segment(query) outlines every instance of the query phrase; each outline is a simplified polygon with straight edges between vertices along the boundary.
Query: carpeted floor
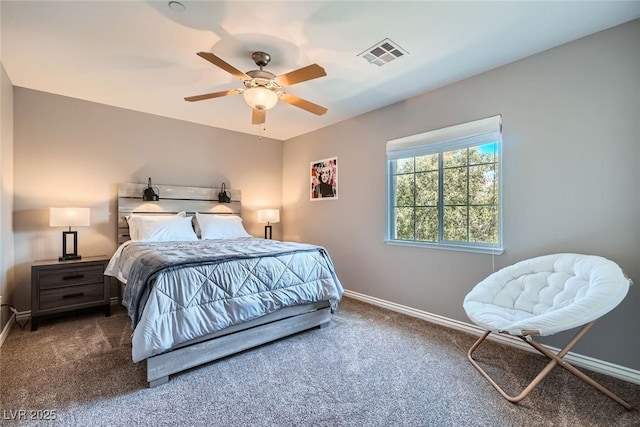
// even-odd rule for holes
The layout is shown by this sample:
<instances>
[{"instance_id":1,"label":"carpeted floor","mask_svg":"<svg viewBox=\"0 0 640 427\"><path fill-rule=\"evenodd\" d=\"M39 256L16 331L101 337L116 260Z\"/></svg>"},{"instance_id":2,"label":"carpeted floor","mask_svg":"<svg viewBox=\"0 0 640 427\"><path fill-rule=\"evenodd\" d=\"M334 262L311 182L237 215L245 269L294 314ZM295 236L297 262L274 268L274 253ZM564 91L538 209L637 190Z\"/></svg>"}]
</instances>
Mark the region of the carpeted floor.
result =
<instances>
[{"instance_id":1,"label":"carpeted floor","mask_svg":"<svg viewBox=\"0 0 640 427\"><path fill-rule=\"evenodd\" d=\"M556 369L518 406L505 401L467 362L466 353L475 337L353 300L345 298L329 327L309 331L173 376L169 383L153 389L146 388L144 363L132 364L130 354L130 322L123 309L115 309L112 317L106 318L98 312L44 321L35 333L14 327L0 350L0 425L46 425L50 423L30 419L56 412L52 425L88 425L296 426L640 426L640 410L628 411L562 369ZM545 363L543 357L490 342L475 353L499 382L512 385L506 390L516 392L532 378ZM640 407L640 386L594 373L594 378L636 407Z\"/></svg>"}]
</instances>

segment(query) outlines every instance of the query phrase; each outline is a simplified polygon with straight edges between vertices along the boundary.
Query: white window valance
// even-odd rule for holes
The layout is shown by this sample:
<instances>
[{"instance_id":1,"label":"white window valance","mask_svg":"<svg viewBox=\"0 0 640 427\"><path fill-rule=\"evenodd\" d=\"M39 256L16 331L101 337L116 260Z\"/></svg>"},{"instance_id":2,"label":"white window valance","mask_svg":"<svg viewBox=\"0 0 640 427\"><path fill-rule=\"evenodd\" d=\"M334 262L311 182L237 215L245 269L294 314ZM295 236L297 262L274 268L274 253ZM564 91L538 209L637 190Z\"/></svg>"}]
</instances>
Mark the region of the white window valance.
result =
<instances>
[{"instance_id":1,"label":"white window valance","mask_svg":"<svg viewBox=\"0 0 640 427\"><path fill-rule=\"evenodd\" d=\"M495 116L461 124L447 127L388 141L386 145L386 151L389 158L409 157L423 154L427 152L433 152L438 150L440 146L446 144L448 148L452 148L476 145L485 140L487 141L500 136L501 132L502 115Z\"/></svg>"}]
</instances>

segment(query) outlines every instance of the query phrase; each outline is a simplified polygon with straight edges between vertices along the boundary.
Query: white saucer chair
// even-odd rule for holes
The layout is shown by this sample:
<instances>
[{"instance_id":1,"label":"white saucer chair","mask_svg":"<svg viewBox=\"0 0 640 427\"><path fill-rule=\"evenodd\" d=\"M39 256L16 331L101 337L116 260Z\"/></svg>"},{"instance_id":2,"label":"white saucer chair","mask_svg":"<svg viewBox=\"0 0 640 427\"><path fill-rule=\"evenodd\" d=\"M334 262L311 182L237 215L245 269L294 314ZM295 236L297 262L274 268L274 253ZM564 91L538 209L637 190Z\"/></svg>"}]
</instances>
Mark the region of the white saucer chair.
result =
<instances>
[{"instance_id":1,"label":"white saucer chair","mask_svg":"<svg viewBox=\"0 0 640 427\"><path fill-rule=\"evenodd\" d=\"M597 389L629 410L632 406L567 362L563 358L583 335L588 331L595 321L616 307L626 296L631 282L616 263L598 256L564 253L543 256L522 261L493 273L474 287L464 299L463 306L470 320L487 331L474 343L468 352L469 361L499 393L510 402L517 403L526 397L556 365L561 366ZM518 337L551 360L518 396L510 396L485 372L473 358L473 353L492 332ZM533 340L533 336L544 336L571 329L583 326L558 354Z\"/></svg>"}]
</instances>

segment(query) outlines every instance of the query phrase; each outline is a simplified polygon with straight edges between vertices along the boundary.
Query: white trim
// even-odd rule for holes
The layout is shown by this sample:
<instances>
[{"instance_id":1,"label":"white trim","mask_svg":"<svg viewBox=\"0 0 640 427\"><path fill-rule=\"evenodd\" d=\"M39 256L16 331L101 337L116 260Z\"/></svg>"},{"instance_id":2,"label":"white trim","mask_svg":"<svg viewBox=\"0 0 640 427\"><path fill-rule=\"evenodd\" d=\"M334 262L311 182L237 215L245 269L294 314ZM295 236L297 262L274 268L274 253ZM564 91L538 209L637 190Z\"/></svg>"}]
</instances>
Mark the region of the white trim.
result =
<instances>
[{"instance_id":1,"label":"white trim","mask_svg":"<svg viewBox=\"0 0 640 427\"><path fill-rule=\"evenodd\" d=\"M30 319L31 315L30 309L25 311L19 312L16 314L12 314L0 335L0 348L8 335L11 327L16 320L19 322ZM112 296L110 299L110 305L119 305L119 298L116 296Z\"/></svg>"},{"instance_id":2,"label":"white trim","mask_svg":"<svg viewBox=\"0 0 640 427\"><path fill-rule=\"evenodd\" d=\"M15 314L12 314L9 318L5 326L0 334L0 347L2 346L10 331L11 327L12 326L14 322Z\"/></svg>"},{"instance_id":3,"label":"white trim","mask_svg":"<svg viewBox=\"0 0 640 427\"><path fill-rule=\"evenodd\" d=\"M501 255L504 253L504 249L500 247L492 248L494 247L485 247L466 245L461 244L457 245L451 244L444 244L432 243L420 241L386 239L384 240L385 244L402 246L421 247L431 249L455 251L469 252L496 255Z\"/></svg>"},{"instance_id":4,"label":"white trim","mask_svg":"<svg viewBox=\"0 0 640 427\"><path fill-rule=\"evenodd\" d=\"M345 290L345 296L410 316L477 336L482 334L485 330L477 326L420 310L356 292ZM640 371L587 356L570 352L564 357L567 361L574 365L600 373L632 383L640 385ZM517 348L538 354L537 351L516 337L512 337L504 335L489 334L489 339ZM558 353L559 349L549 346L544 346L553 351Z\"/></svg>"},{"instance_id":5,"label":"white trim","mask_svg":"<svg viewBox=\"0 0 640 427\"><path fill-rule=\"evenodd\" d=\"M31 316L31 312L30 310L26 310L26 311L19 312L15 314L15 317L17 321L20 321L29 319Z\"/></svg>"},{"instance_id":6,"label":"white trim","mask_svg":"<svg viewBox=\"0 0 640 427\"><path fill-rule=\"evenodd\" d=\"M387 154L397 151L404 151L427 145L439 144L440 145L446 144L456 140L467 139L492 133L501 133L502 117L500 114L492 117L459 124L429 131L392 140L387 141L386 146L386 150Z\"/></svg>"},{"instance_id":7,"label":"white trim","mask_svg":"<svg viewBox=\"0 0 640 427\"><path fill-rule=\"evenodd\" d=\"M24 311L18 312L15 316L17 321L22 321L30 318L31 316L31 312L30 310L26 310ZM110 305L119 305L119 298L116 296L110 298ZM73 310L68 313L73 314ZM95 308L99 307L101 306L97 306Z\"/></svg>"}]
</instances>

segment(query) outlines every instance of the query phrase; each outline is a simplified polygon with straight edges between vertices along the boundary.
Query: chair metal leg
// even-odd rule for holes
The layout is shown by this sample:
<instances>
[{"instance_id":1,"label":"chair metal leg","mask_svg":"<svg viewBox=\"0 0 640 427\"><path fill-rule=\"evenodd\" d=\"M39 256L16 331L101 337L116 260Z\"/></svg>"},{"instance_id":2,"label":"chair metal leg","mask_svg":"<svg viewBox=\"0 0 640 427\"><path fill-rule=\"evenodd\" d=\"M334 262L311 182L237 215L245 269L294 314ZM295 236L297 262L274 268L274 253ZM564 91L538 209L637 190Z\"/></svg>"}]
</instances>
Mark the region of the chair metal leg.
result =
<instances>
[{"instance_id":1,"label":"chair metal leg","mask_svg":"<svg viewBox=\"0 0 640 427\"><path fill-rule=\"evenodd\" d=\"M633 406L626 402L597 382L564 360L563 358L577 342L591 327L596 322L594 321L583 326L579 332L567 343L563 349L556 354L537 342L524 336L519 336L522 340L550 359L549 363L545 366L535 378L529 383L521 393L516 396L510 396L485 372L473 358L473 353L488 336L490 335L491 331L486 331L474 344L469 350L467 355L470 362L491 385L507 400L513 403L517 403L526 397L544 378L556 365L563 367L576 376L589 384L628 410L633 409Z\"/></svg>"}]
</instances>

